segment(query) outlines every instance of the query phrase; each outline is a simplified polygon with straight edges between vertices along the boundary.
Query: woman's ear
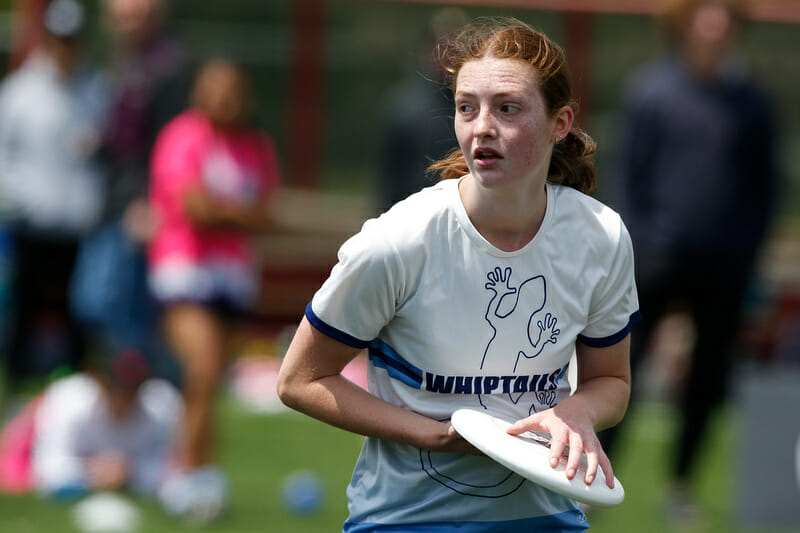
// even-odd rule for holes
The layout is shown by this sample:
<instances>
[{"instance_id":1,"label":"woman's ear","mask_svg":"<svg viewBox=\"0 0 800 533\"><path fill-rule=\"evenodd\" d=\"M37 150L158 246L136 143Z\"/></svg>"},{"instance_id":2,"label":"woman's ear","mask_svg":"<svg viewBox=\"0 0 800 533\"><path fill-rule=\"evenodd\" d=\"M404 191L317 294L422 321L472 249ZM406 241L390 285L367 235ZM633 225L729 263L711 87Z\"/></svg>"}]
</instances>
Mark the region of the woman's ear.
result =
<instances>
[{"instance_id":1,"label":"woman's ear","mask_svg":"<svg viewBox=\"0 0 800 533\"><path fill-rule=\"evenodd\" d=\"M553 142L556 143L565 138L571 129L574 119L574 112L571 106L565 105L555 112L554 118L555 120L553 134Z\"/></svg>"}]
</instances>

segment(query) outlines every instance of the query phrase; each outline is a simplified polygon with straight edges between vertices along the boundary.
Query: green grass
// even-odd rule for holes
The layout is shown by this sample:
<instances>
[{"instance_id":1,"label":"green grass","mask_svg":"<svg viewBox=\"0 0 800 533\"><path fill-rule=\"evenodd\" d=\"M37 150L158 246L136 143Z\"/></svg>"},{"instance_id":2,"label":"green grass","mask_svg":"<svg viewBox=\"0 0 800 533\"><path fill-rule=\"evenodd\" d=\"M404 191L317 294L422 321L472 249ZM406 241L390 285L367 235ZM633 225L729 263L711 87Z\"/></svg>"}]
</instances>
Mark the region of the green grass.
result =
<instances>
[{"instance_id":1,"label":"green grass","mask_svg":"<svg viewBox=\"0 0 800 533\"><path fill-rule=\"evenodd\" d=\"M223 431L222 462L231 476L233 491L233 505L228 517L203 531L238 533L259 532L282 533L339 532L347 513L344 493L362 438L330 427L294 413L263 415L248 413L226 398L221 404L221 427ZM667 463L674 423L674 411L660 404L646 404L631 410L627 433L620 444L620 458L614 472L626 487L626 500L620 507L596 510L591 511L592 533L673 533L661 510L667 484ZM701 460L697 496L707 510L708 522L706 528L692 529L691 533L777 533L771 530L739 528L735 522L735 439L737 424L735 413L727 412L715 422L710 442ZM40 501L36 496L0 497L0 531L18 533L58 533L75 531L71 524L70 506ZM284 508L281 499L281 479L296 469L309 469L317 473L323 482L326 495L324 505L317 514L302 516L292 514ZM144 513L143 533L198 531L196 527L179 523L164 516L152 502L141 502Z\"/></svg>"},{"instance_id":2,"label":"green grass","mask_svg":"<svg viewBox=\"0 0 800 533\"><path fill-rule=\"evenodd\" d=\"M797 533L800 529L749 528L737 524L736 506L737 490L737 470L739 421L732 407L725 410L714 419L709 439L701 454L692 489L693 494L702 507L705 521L703 526L681 529L669 522L664 503L668 494L670 455L675 429L675 410L663 404L654 403L638 406L630 411L626 434L620 447L615 474L624 484L627 497L620 507L592 510L589 515L592 533L624 533L631 532L662 533L686 532L697 533Z\"/></svg>"},{"instance_id":3,"label":"green grass","mask_svg":"<svg viewBox=\"0 0 800 533\"><path fill-rule=\"evenodd\" d=\"M233 503L229 514L216 524L206 527L203 531L241 533L257 532L284 533L316 533L339 530L347 515L345 490L362 441L360 437L330 427L295 413L288 413L268 416L248 413L227 399L221 403L220 420L224 441L221 447L221 461L231 478ZM0 533L66 533L77 531L71 523L70 505L43 501L35 496L0 496ZM288 473L300 469L313 470L322 481L326 495L322 508L312 516L291 514L283 505L281 497L281 482ZM152 501L140 501L144 516L141 531L148 533L167 533L196 532L199 528L167 518Z\"/></svg>"}]
</instances>

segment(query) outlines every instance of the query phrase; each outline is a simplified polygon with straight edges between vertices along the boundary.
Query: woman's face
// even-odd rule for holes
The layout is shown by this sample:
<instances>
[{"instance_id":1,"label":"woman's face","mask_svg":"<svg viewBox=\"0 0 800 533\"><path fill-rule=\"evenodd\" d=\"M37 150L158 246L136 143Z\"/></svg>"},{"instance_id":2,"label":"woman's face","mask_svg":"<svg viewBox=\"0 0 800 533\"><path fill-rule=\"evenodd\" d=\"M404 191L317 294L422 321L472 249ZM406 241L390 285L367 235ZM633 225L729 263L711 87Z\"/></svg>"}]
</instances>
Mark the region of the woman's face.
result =
<instances>
[{"instance_id":1,"label":"woman's face","mask_svg":"<svg viewBox=\"0 0 800 533\"><path fill-rule=\"evenodd\" d=\"M105 9L107 20L113 32L118 36L126 40L137 41L146 40L157 23L157 12L160 6L160 0L105 0Z\"/></svg>"},{"instance_id":2,"label":"woman's face","mask_svg":"<svg viewBox=\"0 0 800 533\"><path fill-rule=\"evenodd\" d=\"M566 105L553 116L548 112L539 87L539 75L536 69L523 61L515 59L501 59L490 56L466 62L457 74L455 97L456 106L455 121L455 132L473 178L486 188L506 187L524 183L544 186L554 142L567 134L572 122L572 110Z\"/></svg>"},{"instance_id":3,"label":"woman's face","mask_svg":"<svg viewBox=\"0 0 800 533\"><path fill-rule=\"evenodd\" d=\"M247 92L246 83L242 74L236 67L223 62L217 62L206 66L201 72L196 84L194 97L196 107L208 117L215 125L224 129L235 128L242 125L246 119L247 105Z\"/></svg>"}]
</instances>

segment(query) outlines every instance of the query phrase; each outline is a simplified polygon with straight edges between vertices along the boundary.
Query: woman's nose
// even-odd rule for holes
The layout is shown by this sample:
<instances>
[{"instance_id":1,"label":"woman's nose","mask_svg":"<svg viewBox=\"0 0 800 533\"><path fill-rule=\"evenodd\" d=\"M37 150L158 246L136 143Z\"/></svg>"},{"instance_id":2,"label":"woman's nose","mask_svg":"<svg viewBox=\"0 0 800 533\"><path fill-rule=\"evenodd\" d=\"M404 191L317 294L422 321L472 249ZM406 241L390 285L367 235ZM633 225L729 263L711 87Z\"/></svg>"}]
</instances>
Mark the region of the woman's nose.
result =
<instances>
[{"instance_id":1,"label":"woman's nose","mask_svg":"<svg viewBox=\"0 0 800 533\"><path fill-rule=\"evenodd\" d=\"M496 125L490 109L484 108L480 110L475 122L475 135L479 137L494 137L496 134Z\"/></svg>"}]
</instances>

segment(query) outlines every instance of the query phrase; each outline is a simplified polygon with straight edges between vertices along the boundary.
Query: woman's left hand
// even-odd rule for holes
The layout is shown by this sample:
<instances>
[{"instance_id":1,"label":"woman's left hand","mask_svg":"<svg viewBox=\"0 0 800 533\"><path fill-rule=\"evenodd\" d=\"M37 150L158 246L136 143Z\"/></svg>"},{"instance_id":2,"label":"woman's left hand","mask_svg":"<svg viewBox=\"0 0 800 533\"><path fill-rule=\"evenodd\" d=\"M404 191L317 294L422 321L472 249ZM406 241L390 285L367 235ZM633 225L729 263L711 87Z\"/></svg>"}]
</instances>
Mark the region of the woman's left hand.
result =
<instances>
[{"instance_id":1,"label":"woman's left hand","mask_svg":"<svg viewBox=\"0 0 800 533\"><path fill-rule=\"evenodd\" d=\"M518 435L527 431L536 431L548 433L551 437L550 456L549 455L550 466L555 469L568 446L566 477L572 480L576 475L583 455L586 455L586 472L584 478L585 484L590 485L596 477L598 465L604 471L608 488L614 488L614 476L610 461L602 448L589 415L574 398L567 398L555 407L519 420L506 431L510 434Z\"/></svg>"}]
</instances>

